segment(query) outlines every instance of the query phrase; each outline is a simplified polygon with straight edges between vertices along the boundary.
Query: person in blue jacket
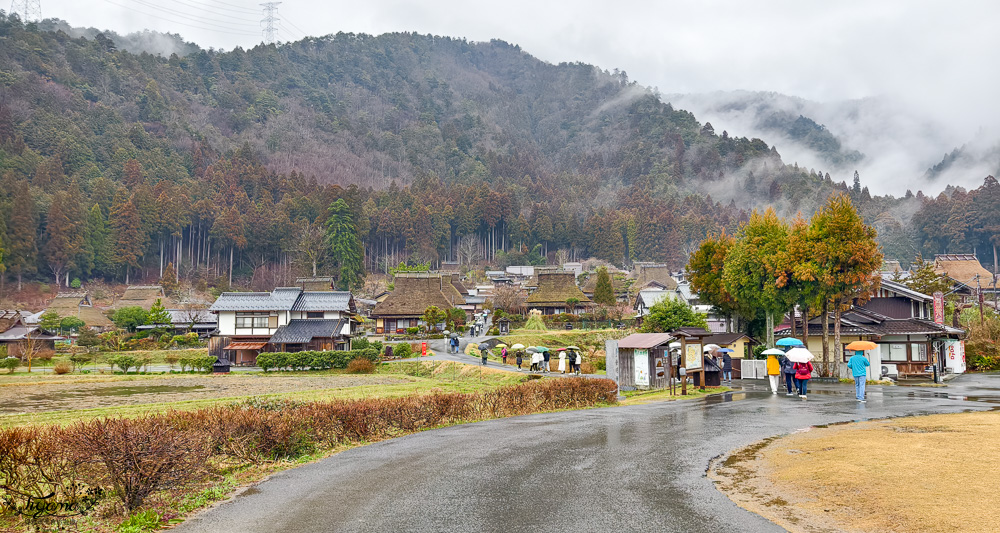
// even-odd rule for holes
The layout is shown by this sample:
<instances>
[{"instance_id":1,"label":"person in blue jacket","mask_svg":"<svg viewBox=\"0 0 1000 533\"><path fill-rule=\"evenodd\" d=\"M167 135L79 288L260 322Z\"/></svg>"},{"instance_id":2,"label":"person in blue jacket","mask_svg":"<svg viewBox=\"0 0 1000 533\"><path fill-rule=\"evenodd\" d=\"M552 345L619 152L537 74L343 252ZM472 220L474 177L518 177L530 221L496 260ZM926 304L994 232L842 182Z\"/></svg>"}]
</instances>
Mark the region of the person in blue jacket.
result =
<instances>
[{"instance_id":1,"label":"person in blue jacket","mask_svg":"<svg viewBox=\"0 0 1000 533\"><path fill-rule=\"evenodd\" d=\"M862 403L866 403L865 394L865 389L867 378L867 368L871 365L862 351L856 351L854 355L848 361L847 366L851 369L852 375L855 381L856 389L856 400Z\"/></svg>"}]
</instances>

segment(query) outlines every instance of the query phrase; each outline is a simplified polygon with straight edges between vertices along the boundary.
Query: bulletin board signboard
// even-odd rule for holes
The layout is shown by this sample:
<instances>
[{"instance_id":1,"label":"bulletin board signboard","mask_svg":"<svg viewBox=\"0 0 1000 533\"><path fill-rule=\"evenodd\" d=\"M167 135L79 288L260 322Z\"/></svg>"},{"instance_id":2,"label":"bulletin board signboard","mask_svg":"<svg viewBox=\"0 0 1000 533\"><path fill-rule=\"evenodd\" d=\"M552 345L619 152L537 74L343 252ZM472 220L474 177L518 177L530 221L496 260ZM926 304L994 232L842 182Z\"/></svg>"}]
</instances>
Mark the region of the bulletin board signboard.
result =
<instances>
[{"instance_id":1,"label":"bulletin board signboard","mask_svg":"<svg viewBox=\"0 0 1000 533\"><path fill-rule=\"evenodd\" d=\"M685 368L689 371L694 371L701 370L703 366L703 360L702 347L700 343L695 344L686 344L684 363Z\"/></svg>"}]
</instances>

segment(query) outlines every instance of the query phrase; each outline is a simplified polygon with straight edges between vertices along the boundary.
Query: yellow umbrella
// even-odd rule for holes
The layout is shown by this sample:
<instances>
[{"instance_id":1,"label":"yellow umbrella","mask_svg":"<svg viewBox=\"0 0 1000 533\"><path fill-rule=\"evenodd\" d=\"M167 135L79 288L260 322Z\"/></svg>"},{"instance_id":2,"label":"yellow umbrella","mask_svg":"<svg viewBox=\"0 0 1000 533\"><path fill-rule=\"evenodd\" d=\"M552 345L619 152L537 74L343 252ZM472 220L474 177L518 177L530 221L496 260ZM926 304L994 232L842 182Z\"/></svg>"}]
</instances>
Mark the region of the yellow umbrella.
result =
<instances>
[{"instance_id":1,"label":"yellow umbrella","mask_svg":"<svg viewBox=\"0 0 1000 533\"><path fill-rule=\"evenodd\" d=\"M857 351L863 351L872 350L877 348L876 344L870 341L854 341L847 345L845 349Z\"/></svg>"},{"instance_id":2,"label":"yellow umbrella","mask_svg":"<svg viewBox=\"0 0 1000 533\"><path fill-rule=\"evenodd\" d=\"M500 343L495 346L497 348L506 348L507 346L506 344Z\"/></svg>"}]
</instances>

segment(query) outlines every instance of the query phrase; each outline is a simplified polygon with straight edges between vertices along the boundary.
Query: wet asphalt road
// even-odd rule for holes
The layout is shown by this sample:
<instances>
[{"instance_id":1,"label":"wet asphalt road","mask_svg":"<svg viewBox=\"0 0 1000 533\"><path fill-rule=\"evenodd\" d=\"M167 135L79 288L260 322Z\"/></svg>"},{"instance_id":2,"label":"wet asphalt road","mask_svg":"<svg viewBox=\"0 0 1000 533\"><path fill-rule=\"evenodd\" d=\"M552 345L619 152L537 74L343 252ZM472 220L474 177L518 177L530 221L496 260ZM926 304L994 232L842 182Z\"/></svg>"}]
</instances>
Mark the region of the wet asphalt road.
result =
<instances>
[{"instance_id":1,"label":"wet asphalt road","mask_svg":"<svg viewBox=\"0 0 1000 533\"><path fill-rule=\"evenodd\" d=\"M782 531L779 527L736 506L704 476L711 458L773 435L784 434L819 424L886 417L988 409L1000 405L1000 375L961 376L944 388L870 387L868 404L860 405L853 400L853 385L814 384L807 401L766 392L764 381L736 382L746 390L698 400L525 416L434 430L349 450L321 461L277 474L241 495L182 524L176 531L223 532L306 532L467 531L471 532L606 531L751 532Z\"/></svg>"}]
</instances>

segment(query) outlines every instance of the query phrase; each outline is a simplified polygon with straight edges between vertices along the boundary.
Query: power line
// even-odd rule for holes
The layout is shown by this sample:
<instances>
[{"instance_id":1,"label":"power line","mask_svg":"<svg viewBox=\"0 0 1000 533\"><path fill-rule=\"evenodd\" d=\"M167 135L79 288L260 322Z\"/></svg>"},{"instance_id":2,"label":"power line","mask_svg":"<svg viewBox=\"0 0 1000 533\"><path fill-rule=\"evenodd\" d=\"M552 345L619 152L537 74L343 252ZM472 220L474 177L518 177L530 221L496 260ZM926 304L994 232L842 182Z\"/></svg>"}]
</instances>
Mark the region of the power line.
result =
<instances>
[{"instance_id":1,"label":"power line","mask_svg":"<svg viewBox=\"0 0 1000 533\"><path fill-rule=\"evenodd\" d=\"M246 11L250 13L256 14L259 13L257 9L250 8L233 4L226 3L219 0L208 0L210 1L219 4L242 10Z\"/></svg>"},{"instance_id":2,"label":"power line","mask_svg":"<svg viewBox=\"0 0 1000 533\"><path fill-rule=\"evenodd\" d=\"M308 37L309 35L308 33L302 30L289 20L287 18L283 20L288 23L293 28L300 32L304 37Z\"/></svg>"},{"instance_id":3,"label":"power line","mask_svg":"<svg viewBox=\"0 0 1000 533\"><path fill-rule=\"evenodd\" d=\"M167 13L173 16L178 17L196 22L200 24L216 27L223 30L233 30L238 31L252 26L248 24L235 23L203 17L195 17L185 12L179 11L158 6L144 0L131 0L134 2L149 8Z\"/></svg>"},{"instance_id":4,"label":"power line","mask_svg":"<svg viewBox=\"0 0 1000 533\"><path fill-rule=\"evenodd\" d=\"M12 0L10 11L11 15L16 12L20 15L23 22L40 22L42 19L41 15L40 0Z\"/></svg>"},{"instance_id":5,"label":"power line","mask_svg":"<svg viewBox=\"0 0 1000 533\"><path fill-rule=\"evenodd\" d=\"M275 24L280 22L280 19L276 19L277 10L277 6L283 2L267 2L259 4L264 7L263 8L265 18L260 21L264 25L263 34L265 44L274 44L275 40L275 35L276 29Z\"/></svg>"},{"instance_id":6,"label":"power line","mask_svg":"<svg viewBox=\"0 0 1000 533\"><path fill-rule=\"evenodd\" d=\"M223 30L204 27L168 18L161 15L157 15L149 13L128 5L120 4L111 0L103 0L110 4L142 14L143 14L158 20L162 20L176 24L206 31L244 36L250 36L257 37L256 33Z\"/></svg>"},{"instance_id":7,"label":"power line","mask_svg":"<svg viewBox=\"0 0 1000 533\"><path fill-rule=\"evenodd\" d=\"M255 19L239 18L227 13L213 11L195 3L191 3L184 0L173 0L173 1L199 10L205 12L235 20L256 23L259 22Z\"/></svg>"}]
</instances>

